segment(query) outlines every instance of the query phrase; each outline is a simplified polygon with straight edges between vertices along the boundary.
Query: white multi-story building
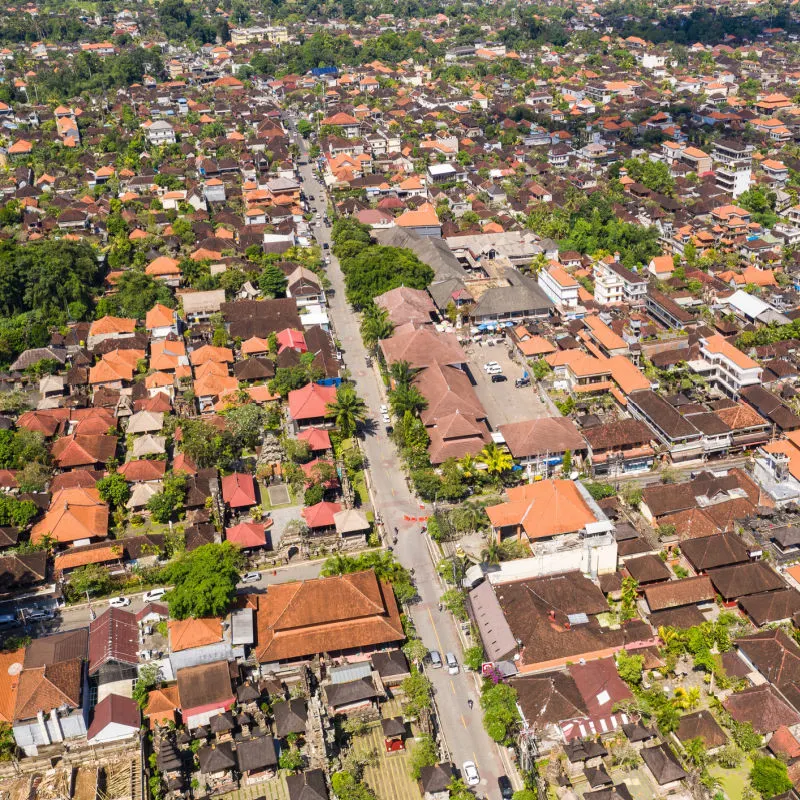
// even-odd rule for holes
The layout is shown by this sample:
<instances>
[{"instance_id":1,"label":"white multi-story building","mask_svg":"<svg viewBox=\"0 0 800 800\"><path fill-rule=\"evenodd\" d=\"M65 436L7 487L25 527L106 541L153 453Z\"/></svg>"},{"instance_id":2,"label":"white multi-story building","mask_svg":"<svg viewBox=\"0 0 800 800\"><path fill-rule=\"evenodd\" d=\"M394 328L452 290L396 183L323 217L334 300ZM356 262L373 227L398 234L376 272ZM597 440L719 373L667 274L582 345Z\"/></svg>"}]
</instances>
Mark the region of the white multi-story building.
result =
<instances>
[{"instance_id":1,"label":"white multi-story building","mask_svg":"<svg viewBox=\"0 0 800 800\"><path fill-rule=\"evenodd\" d=\"M175 132L173 126L165 120L156 120L147 128L146 135L149 142L153 145L157 145L172 144L176 142Z\"/></svg>"},{"instance_id":2,"label":"white multi-story building","mask_svg":"<svg viewBox=\"0 0 800 800\"><path fill-rule=\"evenodd\" d=\"M557 305L564 308L574 308L578 306L579 302L578 294L579 290L579 283L562 268L555 263L546 269L541 271L538 276L538 284L548 297Z\"/></svg>"},{"instance_id":3,"label":"white multi-story building","mask_svg":"<svg viewBox=\"0 0 800 800\"><path fill-rule=\"evenodd\" d=\"M722 140L714 144L713 158L716 164L715 169L715 175L717 187L725 191L735 198L749 189L751 180L753 146L736 141Z\"/></svg>"},{"instance_id":4,"label":"white multi-story building","mask_svg":"<svg viewBox=\"0 0 800 800\"><path fill-rule=\"evenodd\" d=\"M743 387L761 384L762 370L759 364L719 335L715 335L701 339L700 359L689 362L690 368L707 378L713 384L735 399Z\"/></svg>"},{"instance_id":5,"label":"white multi-story building","mask_svg":"<svg viewBox=\"0 0 800 800\"><path fill-rule=\"evenodd\" d=\"M647 278L628 269L618 262L602 260L595 263L594 267L595 285L595 300L602 305L611 305L625 303L635 306L640 306L644 305L647 292Z\"/></svg>"}]
</instances>

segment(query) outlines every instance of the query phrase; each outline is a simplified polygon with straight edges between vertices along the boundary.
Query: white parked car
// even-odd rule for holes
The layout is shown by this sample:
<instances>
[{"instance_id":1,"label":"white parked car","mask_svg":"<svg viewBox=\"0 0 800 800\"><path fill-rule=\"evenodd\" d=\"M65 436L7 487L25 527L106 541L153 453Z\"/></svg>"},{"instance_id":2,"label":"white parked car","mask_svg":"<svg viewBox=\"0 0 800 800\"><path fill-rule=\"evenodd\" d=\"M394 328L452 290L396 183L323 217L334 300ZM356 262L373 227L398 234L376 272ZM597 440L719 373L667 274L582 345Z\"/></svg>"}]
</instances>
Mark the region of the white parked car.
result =
<instances>
[{"instance_id":1,"label":"white parked car","mask_svg":"<svg viewBox=\"0 0 800 800\"><path fill-rule=\"evenodd\" d=\"M490 376L494 375L501 374L503 370L501 366L497 365L492 367L487 370L487 374Z\"/></svg>"},{"instance_id":2,"label":"white parked car","mask_svg":"<svg viewBox=\"0 0 800 800\"><path fill-rule=\"evenodd\" d=\"M491 370L493 368L500 368L500 366L498 362L494 361L490 361L490 362L485 363L483 367L487 372Z\"/></svg>"},{"instance_id":3,"label":"white parked car","mask_svg":"<svg viewBox=\"0 0 800 800\"><path fill-rule=\"evenodd\" d=\"M251 583L259 581L261 577L261 573L256 571L252 572L249 572L241 577L241 583Z\"/></svg>"},{"instance_id":4,"label":"white parked car","mask_svg":"<svg viewBox=\"0 0 800 800\"><path fill-rule=\"evenodd\" d=\"M455 656L452 652L447 652L445 655L445 661L447 665L449 674L454 675L459 673L459 666L457 660Z\"/></svg>"},{"instance_id":5,"label":"white parked car","mask_svg":"<svg viewBox=\"0 0 800 800\"><path fill-rule=\"evenodd\" d=\"M388 413L388 406L384 404L380 405L380 410L382 414L384 414Z\"/></svg>"},{"instance_id":6,"label":"white parked car","mask_svg":"<svg viewBox=\"0 0 800 800\"><path fill-rule=\"evenodd\" d=\"M131 604L131 600L123 596L117 596L109 599L109 605L113 608L125 608Z\"/></svg>"},{"instance_id":7,"label":"white parked car","mask_svg":"<svg viewBox=\"0 0 800 800\"><path fill-rule=\"evenodd\" d=\"M165 588L158 588L148 591L144 596L144 601L148 603L153 602L159 600L169 591Z\"/></svg>"},{"instance_id":8,"label":"white parked car","mask_svg":"<svg viewBox=\"0 0 800 800\"><path fill-rule=\"evenodd\" d=\"M467 761L463 763L462 768L463 775L466 782L469 786L477 786L480 782L480 777L475 763L471 761Z\"/></svg>"}]
</instances>

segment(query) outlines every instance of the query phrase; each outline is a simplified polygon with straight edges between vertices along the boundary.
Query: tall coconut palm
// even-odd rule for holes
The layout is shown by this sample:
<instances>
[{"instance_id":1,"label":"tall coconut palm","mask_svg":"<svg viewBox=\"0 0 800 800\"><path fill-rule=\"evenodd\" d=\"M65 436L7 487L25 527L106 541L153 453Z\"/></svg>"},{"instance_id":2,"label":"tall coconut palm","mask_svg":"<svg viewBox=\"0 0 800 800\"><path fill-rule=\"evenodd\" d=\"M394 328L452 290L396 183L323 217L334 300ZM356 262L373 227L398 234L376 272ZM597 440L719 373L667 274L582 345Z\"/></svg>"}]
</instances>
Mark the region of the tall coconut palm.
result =
<instances>
[{"instance_id":1,"label":"tall coconut palm","mask_svg":"<svg viewBox=\"0 0 800 800\"><path fill-rule=\"evenodd\" d=\"M664 735L673 732L679 728L681 716L680 711L671 703L667 703L661 707L657 713L656 717L659 730Z\"/></svg>"},{"instance_id":2,"label":"tall coconut palm","mask_svg":"<svg viewBox=\"0 0 800 800\"><path fill-rule=\"evenodd\" d=\"M366 307L363 314L360 330L365 345L370 351L374 351L379 341L390 337L393 331L394 327L388 316L388 312L383 308L373 304Z\"/></svg>"},{"instance_id":3,"label":"tall coconut palm","mask_svg":"<svg viewBox=\"0 0 800 800\"><path fill-rule=\"evenodd\" d=\"M346 439L353 436L359 422L363 422L367 417L368 411L365 403L356 393L352 384L342 383L337 389L335 400L327 406L328 416L333 417L342 436Z\"/></svg>"},{"instance_id":4,"label":"tall coconut palm","mask_svg":"<svg viewBox=\"0 0 800 800\"><path fill-rule=\"evenodd\" d=\"M419 416L420 412L427 408L428 403L426 399L422 394L415 386L407 385L399 385L396 389L390 392L389 399L392 409L396 416L403 417L408 410L413 416Z\"/></svg>"},{"instance_id":5,"label":"tall coconut palm","mask_svg":"<svg viewBox=\"0 0 800 800\"><path fill-rule=\"evenodd\" d=\"M489 474L499 476L511 469L513 465L513 458L507 451L498 446L495 442L491 441L484 447L478 455L479 460L485 465Z\"/></svg>"},{"instance_id":6,"label":"tall coconut palm","mask_svg":"<svg viewBox=\"0 0 800 800\"><path fill-rule=\"evenodd\" d=\"M393 381L396 389L409 386L414 375L414 371L407 361L401 360L392 363L389 367L389 374Z\"/></svg>"}]
</instances>

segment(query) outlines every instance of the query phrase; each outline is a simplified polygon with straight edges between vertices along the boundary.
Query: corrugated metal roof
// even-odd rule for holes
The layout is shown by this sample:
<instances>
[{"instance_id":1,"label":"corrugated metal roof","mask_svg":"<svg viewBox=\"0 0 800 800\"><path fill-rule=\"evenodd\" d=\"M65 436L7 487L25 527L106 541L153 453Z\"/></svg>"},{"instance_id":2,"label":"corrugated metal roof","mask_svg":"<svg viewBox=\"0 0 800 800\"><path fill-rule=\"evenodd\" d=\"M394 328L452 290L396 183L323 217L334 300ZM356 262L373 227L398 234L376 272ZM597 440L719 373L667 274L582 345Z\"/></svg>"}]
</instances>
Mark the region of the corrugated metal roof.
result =
<instances>
[{"instance_id":1,"label":"corrugated metal roof","mask_svg":"<svg viewBox=\"0 0 800 800\"><path fill-rule=\"evenodd\" d=\"M253 609L249 608L244 608L232 612L231 618L232 646L254 644L254 624Z\"/></svg>"},{"instance_id":2,"label":"corrugated metal roof","mask_svg":"<svg viewBox=\"0 0 800 800\"><path fill-rule=\"evenodd\" d=\"M331 668L329 673L332 684L340 684L358 680L370 677L372 669L371 662L364 661Z\"/></svg>"}]
</instances>

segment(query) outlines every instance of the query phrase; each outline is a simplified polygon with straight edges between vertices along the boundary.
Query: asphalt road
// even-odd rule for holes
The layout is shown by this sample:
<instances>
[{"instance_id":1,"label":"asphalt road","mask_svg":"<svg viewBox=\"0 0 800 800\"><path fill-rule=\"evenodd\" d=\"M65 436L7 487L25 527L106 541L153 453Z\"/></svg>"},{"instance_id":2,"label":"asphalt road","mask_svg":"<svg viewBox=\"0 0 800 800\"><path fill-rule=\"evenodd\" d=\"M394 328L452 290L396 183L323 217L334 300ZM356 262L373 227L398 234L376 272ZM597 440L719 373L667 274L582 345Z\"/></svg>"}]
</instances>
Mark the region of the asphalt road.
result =
<instances>
[{"instance_id":1,"label":"asphalt road","mask_svg":"<svg viewBox=\"0 0 800 800\"><path fill-rule=\"evenodd\" d=\"M29 625L29 632L36 635L66 631L88 626L92 618L92 613L99 616L108 606L108 602L105 598L91 602L68 606L59 610L53 620ZM240 583L238 587L239 593L258 593L271 584L288 582L294 580L304 580L319 577L324 558L310 562L304 562L294 565L261 571L260 580L249 583ZM137 612L145 606L144 592L125 594L132 602L126 609ZM25 632L21 628L11 631L15 636ZM30 603L25 606L31 608L36 604Z\"/></svg>"},{"instance_id":2,"label":"asphalt road","mask_svg":"<svg viewBox=\"0 0 800 800\"><path fill-rule=\"evenodd\" d=\"M335 294L329 300L329 313L343 350L345 363L376 424L367 431L363 442L371 479L376 510L381 514L388 531L398 528L400 537L394 553L406 568L413 569L420 599L411 609L411 615L421 638L429 649L436 649L443 655L452 651L461 663L462 650L453 618L449 613L439 611L440 585L427 546L420 533L422 522L407 519L427 516L429 510L412 495L407 485L404 470L380 420L380 405L387 402L382 383L374 368L365 366L367 353L360 338L358 317L345 300L344 278L337 259L331 252L331 263L326 270ZM475 676L461 671L452 677L445 669L427 671L434 686L440 721L452 760L459 769L464 761L475 761L481 777L481 784L475 788L479 795L493 799L500 796L496 778L506 773L497 747L487 735L482 727ZM317 209L323 209L324 188L310 165L301 167L305 193L315 195ZM330 229L318 224L314 230L318 243L330 243ZM474 710L468 708L468 698L473 700Z\"/></svg>"}]
</instances>

